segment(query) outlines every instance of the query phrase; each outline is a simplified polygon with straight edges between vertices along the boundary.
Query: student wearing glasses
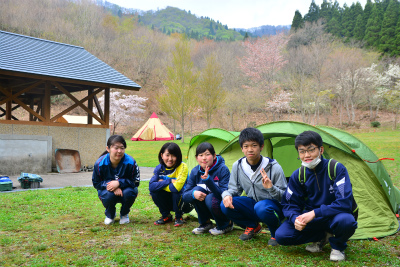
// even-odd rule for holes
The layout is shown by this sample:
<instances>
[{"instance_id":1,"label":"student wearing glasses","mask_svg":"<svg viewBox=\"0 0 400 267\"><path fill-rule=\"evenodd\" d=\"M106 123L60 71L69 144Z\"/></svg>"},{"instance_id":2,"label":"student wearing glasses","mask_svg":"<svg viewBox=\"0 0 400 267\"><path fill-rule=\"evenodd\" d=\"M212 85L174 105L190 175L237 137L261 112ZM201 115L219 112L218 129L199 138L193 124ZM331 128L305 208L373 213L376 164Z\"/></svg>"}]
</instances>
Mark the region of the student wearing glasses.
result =
<instances>
[{"instance_id":1,"label":"student wearing glasses","mask_svg":"<svg viewBox=\"0 0 400 267\"><path fill-rule=\"evenodd\" d=\"M135 160L129 155L125 153L126 143L123 137L119 135L112 135L107 142L106 150L95 163L92 178L93 186L97 189L99 197L105 209L105 213L106 217L104 223L107 225L114 223L116 212L116 203L120 203L122 204L120 212L120 224L124 224L129 223L129 215L130 209L134 202L138 194L138 188L140 181L140 175L139 168Z\"/></svg>"},{"instance_id":2,"label":"student wearing glasses","mask_svg":"<svg viewBox=\"0 0 400 267\"><path fill-rule=\"evenodd\" d=\"M303 167L293 172L289 180L289 183L285 193L282 198L283 213L287 220L280 226L276 232L276 239L279 244L284 245L297 245L313 242L305 247L308 252L322 252L323 246L329 242L332 248L330 256L330 260L335 261L340 261L345 260L345 255L346 243L354 233L357 227L356 205L353 197L352 188L347 170L340 162L332 161L336 165L331 166L331 161L322 157L324 150L322 138L319 134L313 131L305 131L297 136L295 140L295 147L299 154Z\"/></svg>"}]
</instances>

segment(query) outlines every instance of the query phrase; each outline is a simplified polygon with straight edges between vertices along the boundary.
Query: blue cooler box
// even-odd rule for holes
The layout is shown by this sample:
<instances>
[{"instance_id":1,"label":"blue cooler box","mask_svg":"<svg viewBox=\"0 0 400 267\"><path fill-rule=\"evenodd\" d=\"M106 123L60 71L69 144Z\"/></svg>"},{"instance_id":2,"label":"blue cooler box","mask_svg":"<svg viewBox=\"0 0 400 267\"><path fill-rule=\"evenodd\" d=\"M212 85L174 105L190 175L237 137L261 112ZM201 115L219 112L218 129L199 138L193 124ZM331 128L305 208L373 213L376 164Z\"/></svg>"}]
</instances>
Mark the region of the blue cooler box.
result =
<instances>
[{"instance_id":1,"label":"blue cooler box","mask_svg":"<svg viewBox=\"0 0 400 267\"><path fill-rule=\"evenodd\" d=\"M0 191L12 191L13 184L11 180L10 181L9 177L5 176L0 176Z\"/></svg>"}]
</instances>

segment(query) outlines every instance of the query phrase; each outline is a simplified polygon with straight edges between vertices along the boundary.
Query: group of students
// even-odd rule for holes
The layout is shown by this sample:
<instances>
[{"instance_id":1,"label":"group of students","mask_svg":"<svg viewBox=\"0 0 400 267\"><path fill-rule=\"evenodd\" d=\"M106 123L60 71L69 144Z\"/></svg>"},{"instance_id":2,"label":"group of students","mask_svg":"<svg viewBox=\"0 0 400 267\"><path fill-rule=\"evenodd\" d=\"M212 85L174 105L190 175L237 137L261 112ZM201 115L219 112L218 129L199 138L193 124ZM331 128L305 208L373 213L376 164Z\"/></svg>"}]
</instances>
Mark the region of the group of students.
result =
<instances>
[{"instance_id":1,"label":"group of students","mask_svg":"<svg viewBox=\"0 0 400 267\"><path fill-rule=\"evenodd\" d=\"M161 215L160 219L155 221L154 225L161 225L174 221L171 212L175 213L174 225L178 227L185 223L182 216L194 207L197 213L199 226L191 231L195 234L209 233L213 235L220 235L232 231L234 224L246 230L238 237L244 241L251 239L262 230L261 222L267 226L271 235L268 245L296 245L308 243L306 250L310 252L321 252L324 245L329 242L331 246L330 261L340 261L345 259L344 251L347 246L347 242L357 228L357 210L347 169L341 163L323 158L324 147L321 136L317 132L309 131L303 132L296 137L294 144L303 166L291 174L288 184L281 165L275 160L261 155L264 145L264 135L256 128L246 128L239 134L239 143L244 156L234 163L230 172L223 158L215 153L214 147L209 143L205 142L198 145L195 155L198 165L189 172L187 165L182 161L182 154L178 145L170 142L163 145L158 155L160 164L154 169L154 174L149 183L150 194ZM129 212L138 194L138 188L140 181L140 173L136 161L125 153L126 143L122 136L114 135L108 139L106 150L95 163L92 180L105 209L105 224L113 224L116 214L115 203L122 203L120 214L120 224L129 223ZM215 228L211 220L215 221Z\"/></svg>"}]
</instances>

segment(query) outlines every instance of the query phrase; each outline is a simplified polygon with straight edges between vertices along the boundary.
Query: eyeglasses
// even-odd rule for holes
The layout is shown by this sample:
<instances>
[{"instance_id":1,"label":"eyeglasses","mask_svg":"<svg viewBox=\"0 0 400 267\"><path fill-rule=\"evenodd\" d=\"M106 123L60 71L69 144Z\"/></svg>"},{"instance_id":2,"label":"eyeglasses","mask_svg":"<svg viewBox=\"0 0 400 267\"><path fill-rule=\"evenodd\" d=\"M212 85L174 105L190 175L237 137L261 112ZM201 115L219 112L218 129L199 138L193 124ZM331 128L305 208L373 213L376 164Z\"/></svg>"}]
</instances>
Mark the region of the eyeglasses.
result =
<instances>
[{"instance_id":1,"label":"eyeglasses","mask_svg":"<svg viewBox=\"0 0 400 267\"><path fill-rule=\"evenodd\" d=\"M315 149L317 149L317 147L312 147L306 150L298 150L298 153L302 155L305 155L308 151L308 154L310 154L314 153Z\"/></svg>"}]
</instances>

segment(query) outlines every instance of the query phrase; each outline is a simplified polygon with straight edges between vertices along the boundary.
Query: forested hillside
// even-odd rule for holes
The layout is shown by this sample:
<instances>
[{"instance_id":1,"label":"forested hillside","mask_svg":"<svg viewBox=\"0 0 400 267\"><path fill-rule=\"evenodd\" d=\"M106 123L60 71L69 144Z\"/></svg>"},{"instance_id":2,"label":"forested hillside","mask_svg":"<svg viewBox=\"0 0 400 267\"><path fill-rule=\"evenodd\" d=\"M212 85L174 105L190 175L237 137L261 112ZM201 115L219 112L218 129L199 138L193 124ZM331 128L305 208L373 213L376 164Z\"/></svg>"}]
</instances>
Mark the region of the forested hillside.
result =
<instances>
[{"instance_id":1,"label":"forested hillside","mask_svg":"<svg viewBox=\"0 0 400 267\"><path fill-rule=\"evenodd\" d=\"M341 8L337 1L333 2L324 0L320 7L312 0L307 14L303 17L299 11L296 11L292 24L292 29L295 30L304 26L304 23L321 21L325 26L325 31L333 35L344 39L345 43L353 40L360 41L362 46L375 49L386 55L395 56L400 55L400 23L399 19L400 3L396 0L384 0L372 2L372 0L367 0L364 9L359 2L353 3L350 7L345 3Z\"/></svg>"},{"instance_id":2,"label":"forested hillside","mask_svg":"<svg viewBox=\"0 0 400 267\"><path fill-rule=\"evenodd\" d=\"M142 24L144 17L98 5L95 1L57 0L1 0L0 5L0 30L81 46L143 87L136 93L120 90L124 94L137 94L148 99L145 103L145 113L134 115L125 127L120 128L123 133L134 133L143 122L134 122L138 118L147 119L152 112L156 112L173 132L200 132L209 127L218 127L230 130L240 130L247 126L252 126L280 119L301 121L312 124L323 124L338 127L370 127L371 122L376 121L392 125L400 108L400 68L397 58L380 57L379 53L354 46L352 42L345 44L339 38L323 32L326 25L321 22L305 24L290 34L283 33L267 37L225 42L207 38L196 40L175 32L168 35ZM54 107L64 104L61 100Z\"/></svg>"}]
</instances>

